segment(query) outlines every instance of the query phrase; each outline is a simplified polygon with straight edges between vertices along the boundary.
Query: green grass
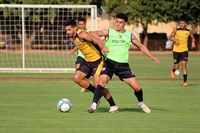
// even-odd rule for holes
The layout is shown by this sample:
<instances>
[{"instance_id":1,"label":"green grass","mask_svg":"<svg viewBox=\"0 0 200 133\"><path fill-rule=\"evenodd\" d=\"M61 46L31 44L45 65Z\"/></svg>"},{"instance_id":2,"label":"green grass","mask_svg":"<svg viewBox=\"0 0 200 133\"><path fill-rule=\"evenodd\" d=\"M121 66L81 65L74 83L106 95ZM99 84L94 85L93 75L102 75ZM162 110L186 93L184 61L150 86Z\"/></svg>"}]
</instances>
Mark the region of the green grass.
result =
<instances>
[{"instance_id":1,"label":"green grass","mask_svg":"<svg viewBox=\"0 0 200 133\"><path fill-rule=\"evenodd\" d=\"M188 65L188 79L189 87L182 87L182 76L180 75L173 80L170 77L170 70L172 66L172 62L171 55L155 55L160 59L161 63L159 66L143 55L130 55L130 66L136 74L141 86L144 91L144 101L152 110L151 114L144 114L137 105L137 101L131 89L125 83L121 82L115 77L107 86L111 92L115 101L119 107L119 112L114 114L107 113L109 109L108 103L102 98L101 103L97 110L94 114L90 114L85 110L91 103L93 95L89 92L80 93L81 88L68 78L72 78L73 74L63 73L59 74L55 73L0 73L0 100L0 133L57 133L61 132L80 133L86 133L90 132L101 133L131 133L135 132L140 133L200 133L200 127L200 61L199 55L190 55ZM72 109L67 113L60 113L56 107L57 102L61 98L68 98L72 103ZM6 80L4 78L24 78L25 81ZM36 81L31 81L25 80L27 78L36 78ZM64 80L56 81L57 78L65 79ZM48 81L43 81L39 78L44 78ZM49 78L55 78L55 81L49 80Z\"/></svg>"}]
</instances>

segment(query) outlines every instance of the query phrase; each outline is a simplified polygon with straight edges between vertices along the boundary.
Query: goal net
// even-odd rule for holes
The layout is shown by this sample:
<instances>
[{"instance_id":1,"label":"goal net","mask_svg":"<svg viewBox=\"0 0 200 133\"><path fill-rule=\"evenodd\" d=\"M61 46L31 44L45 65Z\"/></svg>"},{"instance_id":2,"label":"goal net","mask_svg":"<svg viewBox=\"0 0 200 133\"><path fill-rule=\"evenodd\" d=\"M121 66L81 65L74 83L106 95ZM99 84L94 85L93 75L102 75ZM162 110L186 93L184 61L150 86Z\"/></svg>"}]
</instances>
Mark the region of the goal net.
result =
<instances>
[{"instance_id":1,"label":"goal net","mask_svg":"<svg viewBox=\"0 0 200 133\"><path fill-rule=\"evenodd\" d=\"M18 71L49 72L74 72L74 65L76 58L77 54L71 54L71 50L73 49L74 45L70 37L67 36L64 28L64 24L67 19L73 19L77 20L80 18L85 18L87 22L87 28L91 30L95 30L96 28L97 10L96 6L92 5L5 5L1 4L0 7L0 67L0 71Z\"/></svg>"}]
</instances>

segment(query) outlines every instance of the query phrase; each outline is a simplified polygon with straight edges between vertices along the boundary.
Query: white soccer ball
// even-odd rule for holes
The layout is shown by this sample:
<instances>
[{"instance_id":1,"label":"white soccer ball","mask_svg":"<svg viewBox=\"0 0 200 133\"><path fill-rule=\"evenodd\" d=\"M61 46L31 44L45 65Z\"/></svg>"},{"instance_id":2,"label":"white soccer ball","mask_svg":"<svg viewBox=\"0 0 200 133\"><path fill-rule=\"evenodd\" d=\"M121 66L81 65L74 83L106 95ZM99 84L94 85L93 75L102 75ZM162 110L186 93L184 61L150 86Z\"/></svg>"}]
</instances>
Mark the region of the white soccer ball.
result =
<instances>
[{"instance_id":1,"label":"white soccer ball","mask_svg":"<svg viewBox=\"0 0 200 133\"><path fill-rule=\"evenodd\" d=\"M65 99L67 98L63 98L59 100L57 104L57 107L59 111L64 112L64 113L69 111L71 109L72 105L70 101L71 100Z\"/></svg>"},{"instance_id":2,"label":"white soccer ball","mask_svg":"<svg viewBox=\"0 0 200 133\"><path fill-rule=\"evenodd\" d=\"M181 72L177 69L175 72L175 76L178 76L180 73Z\"/></svg>"}]
</instances>

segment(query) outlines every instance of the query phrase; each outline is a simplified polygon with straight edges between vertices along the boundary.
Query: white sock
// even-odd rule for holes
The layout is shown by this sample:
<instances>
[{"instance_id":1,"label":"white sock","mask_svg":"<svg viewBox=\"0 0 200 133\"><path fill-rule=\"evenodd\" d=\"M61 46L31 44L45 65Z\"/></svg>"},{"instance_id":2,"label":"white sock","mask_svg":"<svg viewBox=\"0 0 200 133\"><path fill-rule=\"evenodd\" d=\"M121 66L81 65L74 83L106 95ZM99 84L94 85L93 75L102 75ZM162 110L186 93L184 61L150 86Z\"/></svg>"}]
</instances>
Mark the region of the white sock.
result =
<instances>
[{"instance_id":1,"label":"white sock","mask_svg":"<svg viewBox=\"0 0 200 133\"><path fill-rule=\"evenodd\" d=\"M98 105L94 102L93 101L92 106L95 107L96 110L96 105Z\"/></svg>"},{"instance_id":2,"label":"white sock","mask_svg":"<svg viewBox=\"0 0 200 133\"><path fill-rule=\"evenodd\" d=\"M144 104L143 100L142 102L138 102L139 107L140 106Z\"/></svg>"}]
</instances>

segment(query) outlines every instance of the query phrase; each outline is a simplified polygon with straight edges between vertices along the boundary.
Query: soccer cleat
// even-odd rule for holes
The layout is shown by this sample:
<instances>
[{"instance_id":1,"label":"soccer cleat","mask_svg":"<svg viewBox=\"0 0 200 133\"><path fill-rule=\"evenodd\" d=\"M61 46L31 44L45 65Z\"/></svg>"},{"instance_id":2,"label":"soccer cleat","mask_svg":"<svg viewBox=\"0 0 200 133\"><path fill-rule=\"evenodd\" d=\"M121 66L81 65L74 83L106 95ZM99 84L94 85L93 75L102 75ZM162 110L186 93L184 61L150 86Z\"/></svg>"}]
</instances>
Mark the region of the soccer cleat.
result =
<instances>
[{"instance_id":1,"label":"soccer cleat","mask_svg":"<svg viewBox=\"0 0 200 133\"><path fill-rule=\"evenodd\" d=\"M151 113L151 110L144 104L138 106L146 113Z\"/></svg>"},{"instance_id":2,"label":"soccer cleat","mask_svg":"<svg viewBox=\"0 0 200 133\"><path fill-rule=\"evenodd\" d=\"M185 87L189 86L188 85L187 82L184 82L183 85Z\"/></svg>"},{"instance_id":3,"label":"soccer cleat","mask_svg":"<svg viewBox=\"0 0 200 133\"><path fill-rule=\"evenodd\" d=\"M82 88L80 92L85 92L85 88Z\"/></svg>"},{"instance_id":4,"label":"soccer cleat","mask_svg":"<svg viewBox=\"0 0 200 133\"><path fill-rule=\"evenodd\" d=\"M172 68L171 73L171 78L175 78L175 71L174 73Z\"/></svg>"},{"instance_id":5,"label":"soccer cleat","mask_svg":"<svg viewBox=\"0 0 200 133\"><path fill-rule=\"evenodd\" d=\"M87 111L90 113L95 113L93 112L97 109L92 105L91 106L87 108Z\"/></svg>"},{"instance_id":6,"label":"soccer cleat","mask_svg":"<svg viewBox=\"0 0 200 133\"><path fill-rule=\"evenodd\" d=\"M116 106L111 106L108 112L110 113L114 113L118 112L118 106L114 105Z\"/></svg>"}]
</instances>

